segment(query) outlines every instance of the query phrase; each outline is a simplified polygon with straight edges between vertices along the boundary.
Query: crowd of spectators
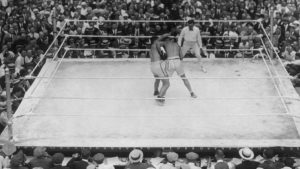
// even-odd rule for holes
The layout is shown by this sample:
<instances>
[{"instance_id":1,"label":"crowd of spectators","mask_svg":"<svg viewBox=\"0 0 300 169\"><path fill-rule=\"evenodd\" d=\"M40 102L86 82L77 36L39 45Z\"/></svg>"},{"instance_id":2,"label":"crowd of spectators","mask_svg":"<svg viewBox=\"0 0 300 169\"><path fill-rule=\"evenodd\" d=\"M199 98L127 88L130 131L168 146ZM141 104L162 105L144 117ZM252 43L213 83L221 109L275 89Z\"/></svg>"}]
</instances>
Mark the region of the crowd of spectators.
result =
<instances>
[{"instance_id":1,"label":"crowd of spectators","mask_svg":"<svg viewBox=\"0 0 300 169\"><path fill-rule=\"evenodd\" d=\"M270 43L266 36L272 31L274 35L273 44L278 55L286 60L287 70L295 77L293 81L295 86L299 86L299 79L300 65L297 61L300 53L300 20L299 16L300 0L230 0L226 1L218 0L84 0L0 0L0 83L1 91L5 91L5 68L9 68L13 80L12 91L12 96L14 100L13 111L17 108L21 98L30 85L31 80L19 80L32 72L33 68L44 59L44 55L57 32L66 24L57 43L61 43L63 35L74 35L76 36L69 36L65 44L72 48L107 48L112 50L108 52L87 50L68 52L66 57L148 57L146 52L123 52L115 51L114 48L121 48L148 49L151 43L149 38L135 38L81 37L76 35L129 36L158 36L165 33L178 34L185 25L187 20L194 19L201 32L204 46L208 49L216 49L212 52L206 52L206 57L251 57L256 54L252 50L241 52L224 52L218 49L257 49L263 47L262 38L266 48L270 50ZM0 101L1 120L0 124L5 125L5 99L5 92L1 92ZM243 22L223 22L224 20L249 20ZM270 15L274 16L273 30L271 30ZM181 22L162 22L165 20L178 20ZM105 20L115 20L115 22L105 22ZM197 20L206 20L206 22L197 22ZM76 20L67 23L66 20ZM146 20L140 23L136 20ZM256 20L262 23L256 22L250 20ZM81 20L92 20L86 22ZM222 20L217 22L211 20ZM208 36L218 36L213 38ZM265 28L266 32L261 28Z\"/></svg>"},{"instance_id":2,"label":"crowd of spectators","mask_svg":"<svg viewBox=\"0 0 300 169\"><path fill-rule=\"evenodd\" d=\"M32 156L27 156L23 150L15 148L13 144L8 143L8 146L4 145L0 154L0 168L13 169L119 169L197 169L298 169L299 165L299 159L292 157L284 157L278 156L272 148L265 149L261 154L255 154L249 147L241 148L238 152L236 157L226 157L224 151L221 149L216 149L214 155L209 156L209 155L202 156L195 152L181 153L181 154L171 151L164 152L162 149L155 149L152 151L152 155L144 156L143 150L137 149L133 149L127 157L120 157L118 156L108 157L103 153L92 153L89 148L82 148L80 152L75 153L71 156L65 156L62 152L57 152L50 155L44 147L36 147L33 151Z\"/></svg>"},{"instance_id":3,"label":"crowd of spectators","mask_svg":"<svg viewBox=\"0 0 300 169\"><path fill-rule=\"evenodd\" d=\"M168 32L176 36L185 25L185 22L162 22L166 20L174 20L187 21L195 18L196 24L200 29L204 46L208 49L217 49L213 52L206 52L206 57L251 57L256 54L251 51L239 52L220 52L220 49L257 49L263 47L262 39L268 49L270 49L270 44L262 27L266 30L267 36L272 31L274 35L272 43L276 49L277 54L285 60L287 69L295 78L293 81L295 86L300 86L300 55L300 0L294 0L164 0L47 0L0 0L0 109L1 115L0 119L1 129L7 124L6 111L5 84L5 69L8 68L13 81L11 93L14 100L12 107L14 112L32 81L21 79L31 73L34 67L42 60L57 31L61 30L67 19L76 21L68 22L62 33L72 35L146 36L158 36ZM250 157L241 154L242 163L237 163L226 159L222 150L216 151L215 157L202 164L198 154L194 153L188 153L185 158L179 158L175 152L168 153L164 158L160 155L150 160L143 159L143 152L139 150L131 151L125 169L150 168L165 169L169 168L176 169L195 169L206 168L219 169L266 168L271 169L275 168L294 169L294 160L290 158L276 159L272 150L266 150L261 159L252 162L252 151L244 149ZM37 168L50 169L92 169L96 168L115 169L113 165L105 163L105 156L100 153L92 156L86 148L80 155L75 154L66 166L61 166L65 156L59 152L51 156L46 153L45 149L39 148L34 150L34 158L26 161L26 156L22 151L18 151L13 155L9 154L0 156L0 168L25 169ZM79 58L84 57L148 57L146 52L114 52L114 48L148 49L151 43L149 38L115 38L70 36L65 44L72 48L105 48L112 49L112 52L83 50L69 52L67 57ZM245 21L241 22L221 22L225 20L256 20L262 23ZM274 15L274 25L271 31L270 15ZM114 22L105 22L105 20L118 20ZM92 20L87 23L79 20ZM134 22L137 20L145 20L145 22ZM197 20L206 20L206 22L197 22ZM220 23L211 20L222 20ZM213 38L204 36L218 36Z\"/></svg>"}]
</instances>

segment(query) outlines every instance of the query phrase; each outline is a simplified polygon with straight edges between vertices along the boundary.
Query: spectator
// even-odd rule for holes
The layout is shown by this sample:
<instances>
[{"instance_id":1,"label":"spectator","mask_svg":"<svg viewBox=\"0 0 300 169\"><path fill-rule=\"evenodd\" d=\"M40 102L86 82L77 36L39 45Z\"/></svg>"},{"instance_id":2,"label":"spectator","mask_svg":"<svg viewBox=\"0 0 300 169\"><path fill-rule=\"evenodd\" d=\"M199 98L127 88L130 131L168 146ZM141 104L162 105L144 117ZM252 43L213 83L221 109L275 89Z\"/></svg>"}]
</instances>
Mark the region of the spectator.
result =
<instances>
[{"instance_id":1,"label":"spectator","mask_svg":"<svg viewBox=\"0 0 300 169\"><path fill-rule=\"evenodd\" d=\"M291 76L295 76L300 73L300 60L298 60L291 62L287 62L285 67L287 71L288 71Z\"/></svg>"},{"instance_id":2,"label":"spectator","mask_svg":"<svg viewBox=\"0 0 300 169\"><path fill-rule=\"evenodd\" d=\"M1 151L0 152L0 167L3 168L10 168L10 163L12 155L16 152L16 147L13 143L9 142L6 142L2 147Z\"/></svg>"},{"instance_id":3,"label":"spectator","mask_svg":"<svg viewBox=\"0 0 300 169\"><path fill-rule=\"evenodd\" d=\"M300 87L300 73L297 74L293 77L292 82L294 87Z\"/></svg>"},{"instance_id":4,"label":"spectator","mask_svg":"<svg viewBox=\"0 0 300 169\"><path fill-rule=\"evenodd\" d=\"M10 168L13 169L28 169L28 167L26 167L25 163L26 159L25 154L24 155L23 151L20 150L17 154L13 155L13 156L10 161Z\"/></svg>"},{"instance_id":5,"label":"spectator","mask_svg":"<svg viewBox=\"0 0 300 169\"><path fill-rule=\"evenodd\" d=\"M264 162L260 164L257 168L258 169L277 169L281 168L277 166L279 165L275 162L274 158L275 156L273 149L269 148L270 149L265 149L263 153L264 161Z\"/></svg>"},{"instance_id":6,"label":"spectator","mask_svg":"<svg viewBox=\"0 0 300 169\"><path fill-rule=\"evenodd\" d=\"M149 162L157 169L159 169L161 165L163 165L165 158L161 157L163 156L162 154L163 150L159 148L155 149L154 148L153 156L150 160Z\"/></svg>"},{"instance_id":7,"label":"spectator","mask_svg":"<svg viewBox=\"0 0 300 169\"><path fill-rule=\"evenodd\" d=\"M290 62L295 61L296 55L296 51L294 51L291 45L289 45L285 47L285 51L282 53L282 57L286 60Z\"/></svg>"},{"instance_id":8,"label":"spectator","mask_svg":"<svg viewBox=\"0 0 300 169\"><path fill-rule=\"evenodd\" d=\"M250 49L250 44L248 40L247 42L248 38L245 36L241 38L241 42L239 44L239 49L243 49L237 54L237 57L243 57L244 59L245 55L245 50Z\"/></svg>"},{"instance_id":9,"label":"spectator","mask_svg":"<svg viewBox=\"0 0 300 169\"><path fill-rule=\"evenodd\" d=\"M143 153L142 151L138 149L135 149L131 151L128 158L129 158L129 165L126 166L125 169L143 169L154 168L154 166L150 164L146 163L143 162Z\"/></svg>"},{"instance_id":10,"label":"spectator","mask_svg":"<svg viewBox=\"0 0 300 169\"><path fill-rule=\"evenodd\" d=\"M230 162L227 162L223 159L225 159L225 155L223 151L221 149L217 149L215 155L216 161L215 165L213 165L212 164L211 169L235 169L235 168L234 164Z\"/></svg>"},{"instance_id":11,"label":"spectator","mask_svg":"<svg viewBox=\"0 0 300 169\"><path fill-rule=\"evenodd\" d=\"M294 166L295 160L289 157L288 157L284 159L284 167L281 169L294 169L295 167Z\"/></svg>"},{"instance_id":12,"label":"spectator","mask_svg":"<svg viewBox=\"0 0 300 169\"><path fill-rule=\"evenodd\" d=\"M114 166L109 164L108 165L105 159L105 157L102 153L98 153L94 155L92 159L92 163L86 168L89 169L114 169Z\"/></svg>"},{"instance_id":13,"label":"spectator","mask_svg":"<svg viewBox=\"0 0 300 169\"><path fill-rule=\"evenodd\" d=\"M24 89L19 86L14 86L12 91L11 94L11 98L15 100L14 101L12 104L12 112L14 113L17 109L18 107L21 103L21 99L24 95L25 94ZM42 152L37 152L42 150L38 149L34 151L34 157L37 157L33 159L36 159L34 160L33 161L34 166L35 164L39 165L39 162L42 161L41 163L46 163L47 159L45 155L46 155L46 151L44 155L42 155Z\"/></svg>"},{"instance_id":14,"label":"spectator","mask_svg":"<svg viewBox=\"0 0 300 169\"><path fill-rule=\"evenodd\" d=\"M81 151L81 156L77 153L73 154L71 160L67 163L67 167L69 167L71 169L86 169L89 164L90 155L91 155L90 149L86 148L83 148Z\"/></svg>"},{"instance_id":15,"label":"spectator","mask_svg":"<svg viewBox=\"0 0 300 169\"><path fill-rule=\"evenodd\" d=\"M64 154L60 153L55 153L52 157L52 162L54 167L50 168L53 169L69 169L69 167L63 166L62 165L64 158Z\"/></svg>"},{"instance_id":16,"label":"spectator","mask_svg":"<svg viewBox=\"0 0 300 169\"><path fill-rule=\"evenodd\" d=\"M19 52L15 62L15 73L17 74L22 70L23 70L25 65L25 61L24 57L26 56L26 49L25 51L24 49L20 51L20 54Z\"/></svg>"},{"instance_id":17,"label":"spectator","mask_svg":"<svg viewBox=\"0 0 300 169\"><path fill-rule=\"evenodd\" d=\"M178 159L178 157L179 157L177 153L173 152L169 152L167 155L167 163L162 165L161 165L159 169L176 169L175 164L175 163Z\"/></svg>"},{"instance_id":18,"label":"spectator","mask_svg":"<svg viewBox=\"0 0 300 169\"><path fill-rule=\"evenodd\" d=\"M182 165L181 168L184 169L201 169L200 165L199 156L198 154L193 152L190 152L185 155L187 161L187 165Z\"/></svg>"},{"instance_id":19,"label":"spectator","mask_svg":"<svg viewBox=\"0 0 300 169\"><path fill-rule=\"evenodd\" d=\"M38 147L34 149L33 154L33 159L30 160L29 163L30 168L40 167L44 169L48 169L52 168L52 161L50 157L46 151L46 148L42 147Z\"/></svg>"},{"instance_id":20,"label":"spectator","mask_svg":"<svg viewBox=\"0 0 300 169\"><path fill-rule=\"evenodd\" d=\"M253 162L254 157L254 153L253 152L250 148L246 147L244 148L243 148L239 150L239 154L243 161L242 162L242 163L236 166L236 169L256 169L258 167L259 163L254 161Z\"/></svg>"}]
</instances>

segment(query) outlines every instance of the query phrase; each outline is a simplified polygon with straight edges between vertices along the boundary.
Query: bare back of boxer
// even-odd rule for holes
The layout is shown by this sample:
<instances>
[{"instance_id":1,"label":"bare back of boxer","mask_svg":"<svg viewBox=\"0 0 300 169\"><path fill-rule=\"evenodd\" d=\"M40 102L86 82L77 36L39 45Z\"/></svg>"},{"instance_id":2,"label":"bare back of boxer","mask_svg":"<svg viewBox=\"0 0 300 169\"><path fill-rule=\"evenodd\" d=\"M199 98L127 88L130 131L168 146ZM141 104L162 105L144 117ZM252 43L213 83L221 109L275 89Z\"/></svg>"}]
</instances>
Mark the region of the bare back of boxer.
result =
<instances>
[{"instance_id":1,"label":"bare back of boxer","mask_svg":"<svg viewBox=\"0 0 300 169\"><path fill-rule=\"evenodd\" d=\"M184 83L184 84L190 93L191 97L195 98L197 97L194 93L191 87L190 83L185 74L181 59L182 61L183 57L184 57L181 51L181 49L177 42L176 42L174 38L169 38L161 45L163 45L166 51L168 58L169 69L168 74L170 77L176 70L176 72L182 79Z\"/></svg>"},{"instance_id":2,"label":"bare back of boxer","mask_svg":"<svg viewBox=\"0 0 300 169\"><path fill-rule=\"evenodd\" d=\"M171 39L173 38L168 38L168 40L167 40L162 44L164 47L167 53L169 61L171 59L178 59L182 60L183 58L181 50L178 44Z\"/></svg>"},{"instance_id":3,"label":"bare back of boxer","mask_svg":"<svg viewBox=\"0 0 300 169\"><path fill-rule=\"evenodd\" d=\"M168 34L166 34L159 37L155 40L153 40L156 37L152 38L152 42L152 43L150 51L151 69L152 72L155 78L154 87L154 95L158 97L156 100L160 106L164 104L164 96L165 92L168 88L170 86L167 72L163 66L165 65L164 60L167 57L165 52L164 49L161 52L161 47L163 43L162 40L168 36L170 35ZM163 84L159 92L159 84L161 80ZM163 56L164 54L164 58Z\"/></svg>"},{"instance_id":4,"label":"bare back of boxer","mask_svg":"<svg viewBox=\"0 0 300 169\"><path fill-rule=\"evenodd\" d=\"M152 62L160 61L161 60L159 51L157 50L157 46L159 46L163 43L161 41L157 40L151 45L150 54L151 63Z\"/></svg>"}]
</instances>

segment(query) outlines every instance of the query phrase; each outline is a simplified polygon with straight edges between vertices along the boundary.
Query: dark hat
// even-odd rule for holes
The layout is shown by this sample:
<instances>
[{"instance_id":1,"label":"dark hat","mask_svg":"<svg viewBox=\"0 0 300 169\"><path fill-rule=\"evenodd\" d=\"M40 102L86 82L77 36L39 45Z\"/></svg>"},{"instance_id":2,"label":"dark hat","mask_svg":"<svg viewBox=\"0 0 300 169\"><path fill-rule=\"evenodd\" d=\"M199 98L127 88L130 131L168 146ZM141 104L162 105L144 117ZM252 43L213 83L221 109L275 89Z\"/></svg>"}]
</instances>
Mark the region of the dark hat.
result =
<instances>
[{"instance_id":1,"label":"dark hat","mask_svg":"<svg viewBox=\"0 0 300 169\"><path fill-rule=\"evenodd\" d=\"M292 168L295 162L296 161L292 158L289 157L285 159L284 162L285 165Z\"/></svg>"},{"instance_id":2,"label":"dark hat","mask_svg":"<svg viewBox=\"0 0 300 169\"><path fill-rule=\"evenodd\" d=\"M81 150L81 154L83 158L88 158L90 156L91 152L89 148L84 148Z\"/></svg>"},{"instance_id":3,"label":"dark hat","mask_svg":"<svg viewBox=\"0 0 300 169\"><path fill-rule=\"evenodd\" d=\"M93 162L94 160L97 164L101 164L103 161L105 157L102 153L98 153L93 156Z\"/></svg>"},{"instance_id":4,"label":"dark hat","mask_svg":"<svg viewBox=\"0 0 300 169\"><path fill-rule=\"evenodd\" d=\"M25 161L25 157L23 152L21 151L20 151L12 157L10 161L11 166L13 167L17 167L24 163Z\"/></svg>"},{"instance_id":5,"label":"dark hat","mask_svg":"<svg viewBox=\"0 0 300 169\"><path fill-rule=\"evenodd\" d=\"M15 86L12 91L11 94L13 95L18 92L23 92L23 89L21 87ZM15 81L16 84L18 81Z\"/></svg>"},{"instance_id":6,"label":"dark hat","mask_svg":"<svg viewBox=\"0 0 300 169\"><path fill-rule=\"evenodd\" d=\"M245 25L248 26L252 26L253 27L254 26L253 23L249 22Z\"/></svg>"},{"instance_id":7,"label":"dark hat","mask_svg":"<svg viewBox=\"0 0 300 169\"><path fill-rule=\"evenodd\" d=\"M221 158L223 158L225 156L223 150L221 149L217 149L215 153L215 156Z\"/></svg>"},{"instance_id":8,"label":"dark hat","mask_svg":"<svg viewBox=\"0 0 300 169\"><path fill-rule=\"evenodd\" d=\"M62 164L62 163L64 159L64 155L61 153L56 153L52 156L52 160L53 164Z\"/></svg>"},{"instance_id":9,"label":"dark hat","mask_svg":"<svg viewBox=\"0 0 300 169\"><path fill-rule=\"evenodd\" d=\"M192 19L190 19L186 22L189 24L193 24L194 22L194 20Z\"/></svg>"},{"instance_id":10,"label":"dark hat","mask_svg":"<svg viewBox=\"0 0 300 169\"><path fill-rule=\"evenodd\" d=\"M265 157L269 159L274 157L275 156L274 153L273 149L269 148L267 149L265 149L263 153L265 156Z\"/></svg>"}]
</instances>

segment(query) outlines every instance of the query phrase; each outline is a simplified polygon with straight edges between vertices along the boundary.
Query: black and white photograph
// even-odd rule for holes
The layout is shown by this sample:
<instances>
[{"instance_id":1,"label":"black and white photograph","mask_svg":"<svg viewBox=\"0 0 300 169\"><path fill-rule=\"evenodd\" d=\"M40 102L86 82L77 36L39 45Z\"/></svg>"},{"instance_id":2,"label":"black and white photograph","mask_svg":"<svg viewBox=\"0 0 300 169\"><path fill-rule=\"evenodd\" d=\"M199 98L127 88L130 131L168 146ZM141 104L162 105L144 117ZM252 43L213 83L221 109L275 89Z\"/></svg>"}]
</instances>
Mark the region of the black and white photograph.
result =
<instances>
[{"instance_id":1,"label":"black and white photograph","mask_svg":"<svg viewBox=\"0 0 300 169\"><path fill-rule=\"evenodd\" d=\"M0 0L0 169L300 169L300 0Z\"/></svg>"}]
</instances>

